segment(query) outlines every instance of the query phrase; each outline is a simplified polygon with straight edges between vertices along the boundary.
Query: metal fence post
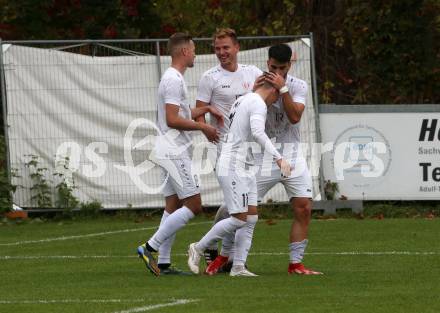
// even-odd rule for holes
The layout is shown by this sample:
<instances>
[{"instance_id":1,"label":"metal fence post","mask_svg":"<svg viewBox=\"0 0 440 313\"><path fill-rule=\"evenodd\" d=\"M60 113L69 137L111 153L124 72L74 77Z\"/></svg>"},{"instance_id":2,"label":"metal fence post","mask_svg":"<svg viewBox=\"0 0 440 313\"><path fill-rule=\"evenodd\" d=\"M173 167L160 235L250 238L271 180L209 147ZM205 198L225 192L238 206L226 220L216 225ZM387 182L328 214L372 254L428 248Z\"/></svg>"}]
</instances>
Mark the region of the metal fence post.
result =
<instances>
[{"instance_id":1,"label":"metal fence post","mask_svg":"<svg viewBox=\"0 0 440 313\"><path fill-rule=\"evenodd\" d=\"M156 58L158 73L159 81L160 81L162 74L161 66L160 51L160 42L158 41L156 41Z\"/></svg>"},{"instance_id":2,"label":"metal fence post","mask_svg":"<svg viewBox=\"0 0 440 313\"><path fill-rule=\"evenodd\" d=\"M9 137L8 133L7 112L7 103L6 94L5 75L3 59L3 45L1 37L0 40L0 80L2 111L3 118L4 134L5 144L6 164L6 168L8 181L10 184L12 183L11 178L11 168L9 150Z\"/></svg>"},{"instance_id":3,"label":"metal fence post","mask_svg":"<svg viewBox=\"0 0 440 313\"><path fill-rule=\"evenodd\" d=\"M158 85L159 85L162 75L161 65L160 50L160 42L158 41L156 41L156 60L158 76ZM159 119L157 109L156 111L156 123L158 120Z\"/></svg>"},{"instance_id":4,"label":"metal fence post","mask_svg":"<svg viewBox=\"0 0 440 313\"><path fill-rule=\"evenodd\" d=\"M316 136L316 141L318 144L322 144L322 140L320 127L319 112L319 100L317 88L317 82L315 62L314 41L313 33L310 31L310 48L311 70L312 78L311 80L313 92L312 96L315 108L315 114ZM322 200L326 200L324 188L323 164L321 154L319 157L320 170L319 173L319 179L320 185L319 187Z\"/></svg>"}]
</instances>

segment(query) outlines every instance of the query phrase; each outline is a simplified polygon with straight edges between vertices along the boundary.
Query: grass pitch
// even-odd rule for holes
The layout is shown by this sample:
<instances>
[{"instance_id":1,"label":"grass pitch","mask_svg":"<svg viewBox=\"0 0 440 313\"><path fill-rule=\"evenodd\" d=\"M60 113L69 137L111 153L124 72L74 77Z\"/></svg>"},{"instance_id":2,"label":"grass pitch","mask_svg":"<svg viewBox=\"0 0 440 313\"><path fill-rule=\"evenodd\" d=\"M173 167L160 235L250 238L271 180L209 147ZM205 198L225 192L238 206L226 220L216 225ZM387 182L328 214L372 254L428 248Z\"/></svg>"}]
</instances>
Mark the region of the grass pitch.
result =
<instances>
[{"instance_id":1,"label":"grass pitch","mask_svg":"<svg viewBox=\"0 0 440 313\"><path fill-rule=\"evenodd\" d=\"M0 312L67 312L121 313L150 312L290 312L440 312L440 220L410 219L361 220L345 219L312 221L305 264L314 269L325 272L325 276L287 276L288 257L287 246L290 220L277 220L273 226L263 220L258 223L248 264L251 270L261 276L254 278L232 278L224 274L213 277L200 276L184 277L153 277L136 256L136 247L154 232L160 220L137 223L122 219L101 218L92 220L65 222L25 223L21 225L1 224L0 229ZM200 218L179 232L173 250L173 262L182 269L187 269L185 255L188 244L199 239L211 226L208 220Z\"/></svg>"}]
</instances>

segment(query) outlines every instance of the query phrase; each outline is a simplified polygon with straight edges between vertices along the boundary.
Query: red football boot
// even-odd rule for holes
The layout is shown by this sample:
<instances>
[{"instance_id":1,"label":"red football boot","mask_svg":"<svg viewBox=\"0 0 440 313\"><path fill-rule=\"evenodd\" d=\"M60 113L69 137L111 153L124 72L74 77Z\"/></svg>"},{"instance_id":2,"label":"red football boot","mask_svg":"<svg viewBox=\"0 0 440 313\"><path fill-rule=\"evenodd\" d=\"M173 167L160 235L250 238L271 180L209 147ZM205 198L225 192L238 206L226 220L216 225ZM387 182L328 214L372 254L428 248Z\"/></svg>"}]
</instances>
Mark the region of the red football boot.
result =
<instances>
[{"instance_id":1,"label":"red football boot","mask_svg":"<svg viewBox=\"0 0 440 313\"><path fill-rule=\"evenodd\" d=\"M321 272L314 271L310 269L305 268L303 264L301 263L289 263L288 272L288 274L308 275L323 275L323 273Z\"/></svg>"},{"instance_id":2,"label":"red football boot","mask_svg":"<svg viewBox=\"0 0 440 313\"><path fill-rule=\"evenodd\" d=\"M210 275L215 275L223 265L227 263L229 258L221 255L219 255L208 265L205 271L205 274Z\"/></svg>"}]
</instances>

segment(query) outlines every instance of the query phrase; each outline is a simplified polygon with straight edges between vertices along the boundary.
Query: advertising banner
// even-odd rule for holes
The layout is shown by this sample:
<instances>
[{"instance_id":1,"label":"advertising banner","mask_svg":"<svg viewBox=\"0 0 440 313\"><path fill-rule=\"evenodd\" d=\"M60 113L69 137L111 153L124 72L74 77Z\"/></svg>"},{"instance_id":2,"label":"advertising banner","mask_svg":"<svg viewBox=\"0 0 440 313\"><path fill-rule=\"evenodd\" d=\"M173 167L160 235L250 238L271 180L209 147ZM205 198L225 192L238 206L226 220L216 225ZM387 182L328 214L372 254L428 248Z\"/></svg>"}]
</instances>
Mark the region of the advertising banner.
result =
<instances>
[{"instance_id":1,"label":"advertising banner","mask_svg":"<svg viewBox=\"0 0 440 313\"><path fill-rule=\"evenodd\" d=\"M436 112L426 113L397 113L320 113L320 120L323 146L326 151L322 155L324 180L338 183L340 194L345 196L349 199L372 200L440 200L440 113Z\"/></svg>"}]
</instances>

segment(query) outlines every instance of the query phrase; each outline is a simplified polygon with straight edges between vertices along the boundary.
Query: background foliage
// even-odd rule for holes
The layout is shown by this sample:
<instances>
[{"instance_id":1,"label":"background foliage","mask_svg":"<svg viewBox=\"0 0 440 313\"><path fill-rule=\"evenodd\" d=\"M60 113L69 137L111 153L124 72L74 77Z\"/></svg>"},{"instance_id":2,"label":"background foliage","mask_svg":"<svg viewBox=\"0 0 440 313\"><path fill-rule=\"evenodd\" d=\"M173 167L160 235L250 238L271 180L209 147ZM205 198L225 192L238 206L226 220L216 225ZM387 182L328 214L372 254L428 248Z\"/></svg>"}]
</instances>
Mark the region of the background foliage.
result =
<instances>
[{"instance_id":1,"label":"background foliage","mask_svg":"<svg viewBox=\"0 0 440 313\"><path fill-rule=\"evenodd\" d=\"M257 0L112 0L106 1L86 0L0 0L0 37L5 40L19 39L148 38L166 37L177 31L186 31L195 36L211 36L217 27L226 26L235 28L240 35L270 35L314 33L320 99L321 103L353 104L438 103L440 82L440 51L438 43L440 39L440 0L393 0L387 1L339 0L331 1L309 0L275 0L271 1Z\"/></svg>"}]
</instances>

